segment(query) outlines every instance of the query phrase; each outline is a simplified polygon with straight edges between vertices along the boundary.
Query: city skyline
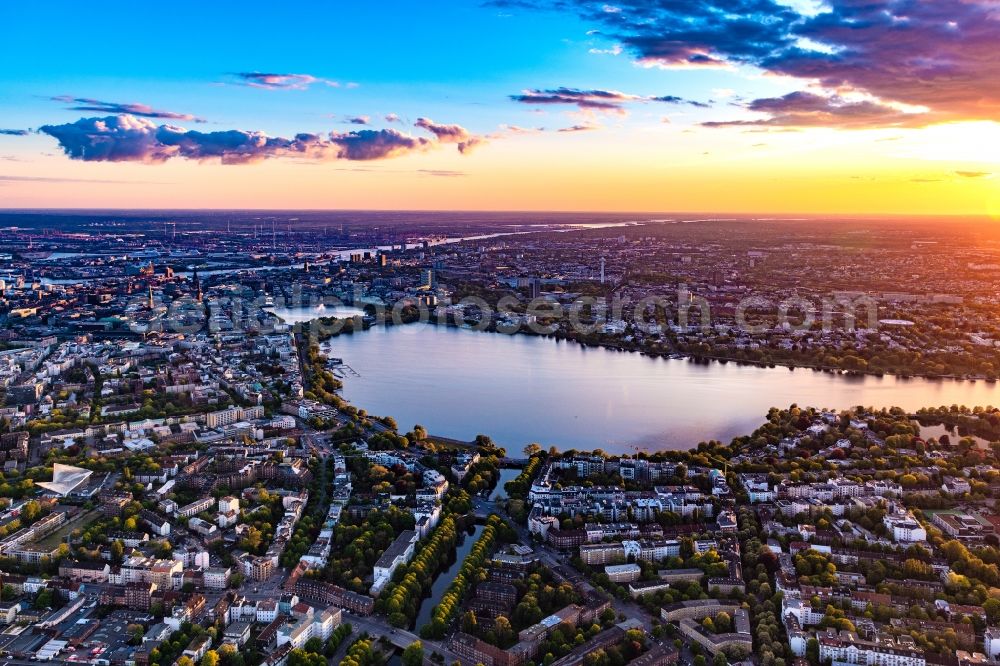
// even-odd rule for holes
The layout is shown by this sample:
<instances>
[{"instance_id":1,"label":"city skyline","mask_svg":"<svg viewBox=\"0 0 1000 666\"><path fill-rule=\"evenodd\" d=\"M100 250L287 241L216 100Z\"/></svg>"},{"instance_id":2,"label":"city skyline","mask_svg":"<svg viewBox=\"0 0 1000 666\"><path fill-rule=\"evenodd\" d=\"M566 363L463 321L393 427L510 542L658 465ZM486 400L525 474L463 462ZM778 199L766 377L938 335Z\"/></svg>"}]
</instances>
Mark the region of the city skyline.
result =
<instances>
[{"instance_id":1,"label":"city skyline","mask_svg":"<svg viewBox=\"0 0 1000 666\"><path fill-rule=\"evenodd\" d=\"M308 2L292 10L251 3L234 19L226 9L177 5L174 18L144 21L127 12L99 12L58 2L45 14L12 5L0 10L11 34L0 49L9 65L0 78L0 207L678 211L822 215L918 213L994 216L1000 213L994 145L1000 142L998 76L991 48L1000 32L996 10L989 3L707 2L692 3L524 3L330 8Z\"/></svg>"}]
</instances>

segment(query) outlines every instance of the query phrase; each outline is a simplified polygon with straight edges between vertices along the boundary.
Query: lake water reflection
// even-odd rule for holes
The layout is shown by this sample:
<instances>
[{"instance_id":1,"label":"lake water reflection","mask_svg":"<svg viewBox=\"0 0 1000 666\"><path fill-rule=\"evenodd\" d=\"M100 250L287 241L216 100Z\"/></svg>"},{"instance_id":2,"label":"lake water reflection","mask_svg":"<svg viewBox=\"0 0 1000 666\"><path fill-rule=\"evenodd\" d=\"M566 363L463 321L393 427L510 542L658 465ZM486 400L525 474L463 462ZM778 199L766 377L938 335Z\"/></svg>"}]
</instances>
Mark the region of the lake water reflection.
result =
<instances>
[{"instance_id":1,"label":"lake water reflection","mask_svg":"<svg viewBox=\"0 0 1000 666\"><path fill-rule=\"evenodd\" d=\"M1000 384L890 377L852 377L801 369L767 368L716 363L704 365L682 360L652 358L530 336L496 334L425 324L373 328L365 332L336 337L327 346L330 355L340 357L362 376L345 379L344 397L375 415L392 415L404 431L419 423L432 434L466 440L485 433L516 454L527 443L538 442L547 447L590 449L600 447L610 452L629 453L637 450L685 449L707 439L729 440L759 427L771 406L786 407L792 403L838 409L856 405L899 406L906 409L953 404L984 405L1000 403Z\"/></svg>"}]
</instances>

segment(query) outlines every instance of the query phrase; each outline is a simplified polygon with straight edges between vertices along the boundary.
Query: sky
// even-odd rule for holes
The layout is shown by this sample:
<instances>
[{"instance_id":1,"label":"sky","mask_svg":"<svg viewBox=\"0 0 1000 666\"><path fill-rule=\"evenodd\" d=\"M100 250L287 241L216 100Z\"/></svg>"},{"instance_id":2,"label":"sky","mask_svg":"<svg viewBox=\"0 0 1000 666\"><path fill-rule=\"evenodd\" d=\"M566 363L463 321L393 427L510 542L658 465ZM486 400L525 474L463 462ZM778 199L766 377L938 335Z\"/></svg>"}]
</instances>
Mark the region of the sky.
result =
<instances>
[{"instance_id":1,"label":"sky","mask_svg":"<svg viewBox=\"0 0 1000 666\"><path fill-rule=\"evenodd\" d=\"M143 7L62 2L0 3L0 207L543 210L816 214L951 214L1000 216L1000 2L996 0L557 0L413 3L392 1L376 3L304 2L182 2Z\"/></svg>"}]
</instances>

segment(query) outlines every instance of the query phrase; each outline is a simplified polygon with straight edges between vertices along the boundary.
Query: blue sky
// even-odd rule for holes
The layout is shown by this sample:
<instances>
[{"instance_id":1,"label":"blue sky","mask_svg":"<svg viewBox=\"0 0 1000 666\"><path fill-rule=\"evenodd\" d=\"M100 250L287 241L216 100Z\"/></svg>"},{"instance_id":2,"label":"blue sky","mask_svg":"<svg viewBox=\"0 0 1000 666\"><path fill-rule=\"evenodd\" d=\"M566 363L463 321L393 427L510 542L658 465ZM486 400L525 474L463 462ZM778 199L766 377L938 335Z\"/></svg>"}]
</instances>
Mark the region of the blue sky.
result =
<instances>
[{"instance_id":1,"label":"blue sky","mask_svg":"<svg viewBox=\"0 0 1000 666\"><path fill-rule=\"evenodd\" d=\"M625 58L590 53L590 49L612 49L614 43L588 32L594 26L563 12L496 8L473 3L301 3L293 12L278 3L246 2L235 11L229 3L175 3L143 12L111 4L99 6L54 1L43 12L32 6L6 4L0 11L4 25L17 27L6 35L0 50L6 66L0 74L0 109L5 125L36 127L45 123L62 122L80 115L44 98L65 95L123 102L135 101L205 117L215 123L279 132L318 131L336 124L334 116L381 115L394 112L404 117L428 116L486 131L500 124L538 123L534 113L509 101L508 96L528 87L605 87L645 95L673 94L699 99L711 97L713 88L732 86L733 73L652 71L636 67ZM238 85L231 73L246 71L306 73L342 83L341 88L320 87L277 95Z\"/></svg>"}]
</instances>

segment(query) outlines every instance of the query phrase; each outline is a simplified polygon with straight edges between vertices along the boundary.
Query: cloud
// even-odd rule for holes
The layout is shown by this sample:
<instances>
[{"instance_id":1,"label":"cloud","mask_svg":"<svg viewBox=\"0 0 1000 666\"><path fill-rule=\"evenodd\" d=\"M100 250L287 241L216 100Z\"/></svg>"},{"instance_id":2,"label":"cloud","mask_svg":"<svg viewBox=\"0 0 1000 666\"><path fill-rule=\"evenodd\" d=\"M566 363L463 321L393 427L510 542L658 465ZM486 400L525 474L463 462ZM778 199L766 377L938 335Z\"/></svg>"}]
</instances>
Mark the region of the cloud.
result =
<instances>
[{"instance_id":1,"label":"cloud","mask_svg":"<svg viewBox=\"0 0 1000 666\"><path fill-rule=\"evenodd\" d=\"M510 95L511 99L519 103L539 105L574 105L583 111L597 111L622 114L628 113L624 105L629 103L656 102L679 104L687 104L700 107L708 107L705 103L689 100L676 95L646 96L631 94L613 90L591 89L587 90L567 87L561 87L552 89L527 89L516 95Z\"/></svg>"},{"instance_id":2,"label":"cloud","mask_svg":"<svg viewBox=\"0 0 1000 666\"><path fill-rule=\"evenodd\" d=\"M594 89L587 90L565 87L561 87L553 89L527 89L518 94L510 96L512 100L520 103L538 105L574 105L583 110L592 110L616 113L626 113L623 103L640 100L639 96L623 93L618 91Z\"/></svg>"},{"instance_id":3,"label":"cloud","mask_svg":"<svg viewBox=\"0 0 1000 666\"><path fill-rule=\"evenodd\" d=\"M384 121L391 123L398 123L402 122L400 116L395 113L389 113L384 116Z\"/></svg>"},{"instance_id":4,"label":"cloud","mask_svg":"<svg viewBox=\"0 0 1000 666\"><path fill-rule=\"evenodd\" d=\"M615 44L612 48L608 49L591 48L588 52L592 54L599 55L611 55L615 56L620 55L623 51L621 45Z\"/></svg>"},{"instance_id":5,"label":"cloud","mask_svg":"<svg viewBox=\"0 0 1000 666\"><path fill-rule=\"evenodd\" d=\"M590 131L601 129L601 126L597 124L578 124L575 125L558 129L557 132L564 133L570 133Z\"/></svg>"},{"instance_id":6,"label":"cloud","mask_svg":"<svg viewBox=\"0 0 1000 666\"><path fill-rule=\"evenodd\" d=\"M865 99L855 100L836 95L827 96L803 91L796 91L781 97L756 99L744 106L747 110L767 114L767 118L750 120L712 121L701 124L707 127L757 126L822 127L834 126L851 129L877 127L923 125L928 120L924 114L909 113L877 101Z\"/></svg>"},{"instance_id":7,"label":"cloud","mask_svg":"<svg viewBox=\"0 0 1000 666\"><path fill-rule=\"evenodd\" d=\"M21 129L0 129L0 135L15 136L25 136L31 133L27 130Z\"/></svg>"},{"instance_id":8,"label":"cloud","mask_svg":"<svg viewBox=\"0 0 1000 666\"><path fill-rule=\"evenodd\" d=\"M675 104L685 104L701 108L710 108L710 104L694 100L685 99L675 95L665 95L661 96L651 97L647 99L650 101Z\"/></svg>"},{"instance_id":9,"label":"cloud","mask_svg":"<svg viewBox=\"0 0 1000 666\"><path fill-rule=\"evenodd\" d=\"M543 127L525 127L514 125L509 125L505 124L500 126L501 132L513 135L523 135L540 133L545 131Z\"/></svg>"},{"instance_id":10,"label":"cloud","mask_svg":"<svg viewBox=\"0 0 1000 666\"><path fill-rule=\"evenodd\" d=\"M992 172L974 171L966 171L958 170L960 171L955 171L956 175L966 178L983 178L992 176Z\"/></svg>"},{"instance_id":11,"label":"cloud","mask_svg":"<svg viewBox=\"0 0 1000 666\"><path fill-rule=\"evenodd\" d=\"M439 124L426 117L419 117L413 126L424 129L434 135L440 143L456 144L459 152L466 153L486 142L486 138L481 136L471 134L462 126L455 124Z\"/></svg>"},{"instance_id":12,"label":"cloud","mask_svg":"<svg viewBox=\"0 0 1000 666\"><path fill-rule=\"evenodd\" d=\"M337 160L367 161L391 158L429 149L441 144L456 144L459 151L464 153L483 140L457 126L426 123L439 129L433 140L409 135L393 129L371 129L323 134L300 133L291 138L273 137L258 131L230 130L202 132L169 125L158 125L147 119L124 114L99 118L83 118L73 123L41 126L38 131L55 138L65 154L74 160L92 161L161 163L171 159L218 160L223 164L245 164L272 158L299 158L318 161ZM457 137L450 128L458 128L465 132L464 138Z\"/></svg>"},{"instance_id":13,"label":"cloud","mask_svg":"<svg viewBox=\"0 0 1000 666\"><path fill-rule=\"evenodd\" d=\"M770 0L692 0L688 2L629 0L615 3L616 12L607 12L603 3L590 0L551 0L547 3L526 3L571 11L598 27L603 35L619 44L643 66L669 68L725 67L758 69L769 75L792 77L829 95L859 94L888 108L912 108L907 124L927 124L955 120L1000 120L1000 59L995 56L1000 37L1000 11L995 0L824 0L823 4ZM859 106L831 110L824 121L835 127L877 127L880 113L889 127L899 123L901 116ZM869 116L869 122L857 123L857 114Z\"/></svg>"},{"instance_id":14,"label":"cloud","mask_svg":"<svg viewBox=\"0 0 1000 666\"><path fill-rule=\"evenodd\" d=\"M451 170L433 169L419 169L418 173L425 175L437 177L462 177L468 175L464 172Z\"/></svg>"},{"instance_id":15,"label":"cloud","mask_svg":"<svg viewBox=\"0 0 1000 666\"><path fill-rule=\"evenodd\" d=\"M134 181L112 180L90 179L59 177L19 176L5 175L0 175L0 184L7 182L29 182L52 183L79 183L102 184L163 184L165 183L153 181Z\"/></svg>"},{"instance_id":16,"label":"cloud","mask_svg":"<svg viewBox=\"0 0 1000 666\"><path fill-rule=\"evenodd\" d=\"M204 124L205 120L190 114L155 109L147 105L138 103L122 103L108 102L90 98L85 98L63 95L48 98L53 101L70 104L67 108L71 110L82 111L89 111L116 114L128 114L142 117L190 121Z\"/></svg>"},{"instance_id":17,"label":"cloud","mask_svg":"<svg viewBox=\"0 0 1000 666\"><path fill-rule=\"evenodd\" d=\"M346 122L351 124L362 125L366 125L370 124L370 117L366 115L356 116L347 118Z\"/></svg>"},{"instance_id":18,"label":"cloud","mask_svg":"<svg viewBox=\"0 0 1000 666\"><path fill-rule=\"evenodd\" d=\"M341 83L307 74L283 73L239 72L234 74L245 85L258 88L271 89L281 89L304 90L317 83L333 87L339 87ZM348 87L357 87L357 84L349 84Z\"/></svg>"}]
</instances>

